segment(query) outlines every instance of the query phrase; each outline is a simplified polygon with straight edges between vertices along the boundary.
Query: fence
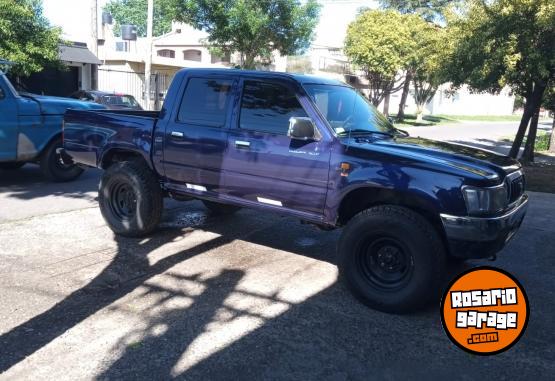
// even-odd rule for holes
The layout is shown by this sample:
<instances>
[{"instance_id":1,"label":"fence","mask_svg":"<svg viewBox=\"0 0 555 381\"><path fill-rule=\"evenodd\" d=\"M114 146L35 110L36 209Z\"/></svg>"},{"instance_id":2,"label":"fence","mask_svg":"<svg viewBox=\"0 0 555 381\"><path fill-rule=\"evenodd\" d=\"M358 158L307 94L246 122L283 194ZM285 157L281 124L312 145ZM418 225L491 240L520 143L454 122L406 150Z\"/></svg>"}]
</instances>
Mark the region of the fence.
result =
<instances>
[{"instance_id":1,"label":"fence","mask_svg":"<svg viewBox=\"0 0 555 381\"><path fill-rule=\"evenodd\" d=\"M141 72L137 72L118 70L106 69L98 68L98 90L128 94L133 96L140 103L142 107L146 109L145 90L145 74ZM151 105L150 109L155 110L159 110L166 95L174 75L159 73L155 73L151 75L150 82L151 90L150 99Z\"/></svg>"}]
</instances>

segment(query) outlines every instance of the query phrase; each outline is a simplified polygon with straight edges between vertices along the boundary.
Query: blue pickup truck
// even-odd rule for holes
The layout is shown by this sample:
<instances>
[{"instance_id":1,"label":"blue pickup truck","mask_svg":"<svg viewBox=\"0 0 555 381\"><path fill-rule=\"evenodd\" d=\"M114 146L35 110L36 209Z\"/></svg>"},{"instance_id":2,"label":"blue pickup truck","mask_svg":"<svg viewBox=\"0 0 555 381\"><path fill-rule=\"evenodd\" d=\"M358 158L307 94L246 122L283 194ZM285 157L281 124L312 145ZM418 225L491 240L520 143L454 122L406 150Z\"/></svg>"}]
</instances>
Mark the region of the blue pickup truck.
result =
<instances>
[{"instance_id":1,"label":"blue pickup truck","mask_svg":"<svg viewBox=\"0 0 555 381\"><path fill-rule=\"evenodd\" d=\"M17 92L3 72L0 69L0 170L11 170L19 168L29 162L38 163L46 177L54 181L69 181L75 179L82 173L83 169L77 165L67 160L64 162L60 151L62 147L62 129L63 115L68 108L87 109L103 109L103 106L71 99L43 96Z\"/></svg>"},{"instance_id":2,"label":"blue pickup truck","mask_svg":"<svg viewBox=\"0 0 555 381\"><path fill-rule=\"evenodd\" d=\"M342 83L312 76L220 69L184 69L175 76L161 112L69 110L65 116L64 147L76 163L105 169L99 188L99 209L110 227L117 235L140 236L151 233L160 221L164 196L180 200L201 199L213 213L232 213L242 206L292 216L327 230L343 228L338 245L338 267L347 285L360 300L377 309L390 312L404 312L416 309L435 295L443 276L446 259L492 258L517 231L526 213L528 198L524 191L525 180L519 161L490 152L469 147L411 137L396 128L353 88Z\"/></svg>"}]
</instances>

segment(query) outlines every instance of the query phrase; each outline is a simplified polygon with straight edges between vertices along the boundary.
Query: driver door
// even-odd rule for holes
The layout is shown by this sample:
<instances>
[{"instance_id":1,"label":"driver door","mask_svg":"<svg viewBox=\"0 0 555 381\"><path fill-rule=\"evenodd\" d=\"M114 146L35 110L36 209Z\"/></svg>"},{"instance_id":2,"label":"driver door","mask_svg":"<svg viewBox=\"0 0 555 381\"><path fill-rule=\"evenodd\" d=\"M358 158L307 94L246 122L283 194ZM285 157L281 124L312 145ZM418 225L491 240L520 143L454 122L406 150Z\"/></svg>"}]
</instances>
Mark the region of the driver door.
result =
<instances>
[{"instance_id":1,"label":"driver door","mask_svg":"<svg viewBox=\"0 0 555 381\"><path fill-rule=\"evenodd\" d=\"M8 91L2 88L1 81L0 84L0 161L13 161L17 159L18 124L18 109L17 100L10 95Z\"/></svg>"}]
</instances>

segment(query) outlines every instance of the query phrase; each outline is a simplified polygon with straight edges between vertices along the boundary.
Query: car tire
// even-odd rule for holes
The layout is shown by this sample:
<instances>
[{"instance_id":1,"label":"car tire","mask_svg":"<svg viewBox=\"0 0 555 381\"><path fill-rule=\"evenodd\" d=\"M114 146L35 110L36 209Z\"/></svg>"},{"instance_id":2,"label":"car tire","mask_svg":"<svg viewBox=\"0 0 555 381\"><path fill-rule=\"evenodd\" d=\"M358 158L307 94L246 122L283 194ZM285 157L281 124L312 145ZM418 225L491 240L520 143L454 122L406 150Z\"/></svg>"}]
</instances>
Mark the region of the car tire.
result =
<instances>
[{"instance_id":1,"label":"car tire","mask_svg":"<svg viewBox=\"0 0 555 381\"><path fill-rule=\"evenodd\" d=\"M342 232L338 245L339 260L338 265L341 276L355 296L363 303L375 309L390 313L404 313L416 310L424 306L433 298L437 296L444 272L446 257L442 241L434 227L422 216L407 208L391 205L384 205L366 209L352 218Z\"/></svg>"},{"instance_id":2,"label":"car tire","mask_svg":"<svg viewBox=\"0 0 555 381\"><path fill-rule=\"evenodd\" d=\"M155 174L143 163L136 161L127 161L114 164L107 169L101 179L99 187L99 204L102 215L113 232L119 235L130 237L142 237L156 229L161 219L163 208L163 194Z\"/></svg>"},{"instance_id":3,"label":"car tire","mask_svg":"<svg viewBox=\"0 0 555 381\"><path fill-rule=\"evenodd\" d=\"M206 200L202 200L203 203L207 209L209 209L210 213L216 215L230 215L236 212L241 209L241 208L237 206L210 201Z\"/></svg>"},{"instance_id":4,"label":"car tire","mask_svg":"<svg viewBox=\"0 0 555 381\"><path fill-rule=\"evenodd\" d=\"M59 182L66 182L74 180L82 174L84 169L75 164L67 164L63 163L60 153L56 153L57 149L64 147L61 139L55 139L46 149L42 155L39 163L43 175L52 181Z\"/></svg>"},{"instance_id":5,"label":"car tire","mask_svg":"<svg viewBox=\"0 0 555 381\"><path fill-rule=\"evenodd\" d=\"M19 169L25 165L27 163L23 162L7 162L3 163L0 163L0 170L15 170Z\"/></svg>"}]
</instances>

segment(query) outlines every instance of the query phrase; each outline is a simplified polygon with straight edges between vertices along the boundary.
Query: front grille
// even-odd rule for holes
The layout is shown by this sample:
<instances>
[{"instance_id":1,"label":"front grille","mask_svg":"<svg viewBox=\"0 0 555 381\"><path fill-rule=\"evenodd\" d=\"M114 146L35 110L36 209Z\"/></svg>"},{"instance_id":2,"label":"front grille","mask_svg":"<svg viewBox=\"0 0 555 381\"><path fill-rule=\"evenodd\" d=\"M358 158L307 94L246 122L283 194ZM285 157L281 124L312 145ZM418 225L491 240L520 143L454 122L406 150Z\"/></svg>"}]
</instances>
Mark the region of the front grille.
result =
<instances>
[{"instance_id":1,"label":"front grille","mask_svg":"<svg viewBox=\"0 0 555 381\"><path fill-rule=\"evenodd\" d=\"M514 173L507 176L508 186L508 194L509 204L510 204L516 201L523 195L525 188L525 178L521 171Z\"/></svg>"}]
</instances>

